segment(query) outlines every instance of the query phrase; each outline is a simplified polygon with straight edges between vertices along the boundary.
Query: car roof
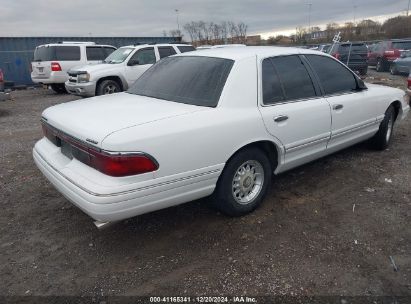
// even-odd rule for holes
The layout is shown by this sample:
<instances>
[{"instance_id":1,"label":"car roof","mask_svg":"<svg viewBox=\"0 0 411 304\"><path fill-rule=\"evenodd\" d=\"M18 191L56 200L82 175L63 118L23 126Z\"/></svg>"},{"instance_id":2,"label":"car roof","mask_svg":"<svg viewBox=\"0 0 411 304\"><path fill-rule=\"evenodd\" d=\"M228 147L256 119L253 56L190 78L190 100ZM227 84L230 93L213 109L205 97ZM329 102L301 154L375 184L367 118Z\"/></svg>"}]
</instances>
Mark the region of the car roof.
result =
<instances>
[{"instance_id":1,"label":"car roof","mask_svg":"<svg viewBox=\"0 0 411 304\"><path fill-rule=\"evenodd\" d=\"M175 55L178 56L201 56L223 58L235 60L238 60L251 57L271 57L284 55L303 54L315 54L324 55L323 52L313 50L296 48L294 47L285 47L263 46L237 46L239 47L219 48L209 49L205 49L200 52L191 52Z\"/></svg>"},{"instance_id":2,"label":"car roof","mask_svg":"<svg viewBox=\"0 0 411 304\"><path fill-rule=\"evenodd\" d=\"M122 46L119 48L137 48L151 46L185 46L193 46L189 44L179 43L181 44L175 43L165 43L159 44L155 43L157 44L140 44L132 45Z\"/></svg>"},{"instance_id":3,"label":"car roof","mask_svg":"<svg viewBox=\"0 0 411 304\"><path fill-rule=\"evenodd\" d=\"M45 44L37 46L37 47L54 46L93 46L110 47L115 47L111 45L101 44L96 44L93 42L76 43L74 42L72 43L66 42L62 43L53 43Z\"/></svg>"}]
</instances>

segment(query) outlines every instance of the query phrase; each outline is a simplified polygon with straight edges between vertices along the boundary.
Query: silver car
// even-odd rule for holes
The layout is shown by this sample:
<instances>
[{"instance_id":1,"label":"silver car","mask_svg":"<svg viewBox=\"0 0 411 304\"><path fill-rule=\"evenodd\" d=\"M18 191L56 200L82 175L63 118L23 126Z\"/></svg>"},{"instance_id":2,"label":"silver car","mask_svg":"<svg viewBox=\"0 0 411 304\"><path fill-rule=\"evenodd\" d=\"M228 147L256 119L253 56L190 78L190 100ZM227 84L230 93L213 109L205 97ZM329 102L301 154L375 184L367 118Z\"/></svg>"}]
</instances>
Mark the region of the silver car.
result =
<instances>
[{"instance_id":1,"label":"silver car","mask_svg":"<svg viewBox=\"0 0 411 304\"><path fill-rule=\"evenodd\" d=\"M390 67L390 72L392 75L401 74L409 74L411 69L411 52L410 50L408 51L403 51L401 54L400 58L397 59L393 61Z\"/></svg>"}]
</instances>

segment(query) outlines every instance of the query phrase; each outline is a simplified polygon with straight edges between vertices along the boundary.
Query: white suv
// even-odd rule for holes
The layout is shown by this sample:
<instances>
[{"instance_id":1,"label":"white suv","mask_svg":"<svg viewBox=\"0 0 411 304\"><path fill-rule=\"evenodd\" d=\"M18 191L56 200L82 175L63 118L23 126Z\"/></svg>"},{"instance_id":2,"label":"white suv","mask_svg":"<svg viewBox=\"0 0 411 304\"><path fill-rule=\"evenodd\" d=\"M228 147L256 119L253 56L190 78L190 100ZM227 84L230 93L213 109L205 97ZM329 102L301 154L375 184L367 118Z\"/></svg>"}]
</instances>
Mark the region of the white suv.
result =
<instances>
[{"instance_id":1,"label":"white suv","mask_svg":"<svg viewBox=\"0 0 411 304\"><path fill-rule=\"evenodd\" d=\"M69 77L65 84L67 91L72 94L86 97L90 96L110 94L127 90L147 69L162 58L177 54L196 50L193 46L185 44L144 44L142 45L134 45L121 47L107 57L102 64L79 67L68 71Z\"/></svg>"},{"instance_id":2,"label":"white suv","mask_svg":"<svg viewBox=\"0 0 411 304\"><path fill-rule=\"evenodd\" d=\"M59 43L56 43L37 46L34 52L34 59L32 63L32 69L31 78L33 82L48 85L50 85L53 90L58 93L62 93L66 92L64 84L69 78L67 71L76 66L82 66L86 64L98 63L105 59L109 55L117 49L113 46L107 45L98 45L93 42L63 42Z\"/></svg>"}]
</instances>

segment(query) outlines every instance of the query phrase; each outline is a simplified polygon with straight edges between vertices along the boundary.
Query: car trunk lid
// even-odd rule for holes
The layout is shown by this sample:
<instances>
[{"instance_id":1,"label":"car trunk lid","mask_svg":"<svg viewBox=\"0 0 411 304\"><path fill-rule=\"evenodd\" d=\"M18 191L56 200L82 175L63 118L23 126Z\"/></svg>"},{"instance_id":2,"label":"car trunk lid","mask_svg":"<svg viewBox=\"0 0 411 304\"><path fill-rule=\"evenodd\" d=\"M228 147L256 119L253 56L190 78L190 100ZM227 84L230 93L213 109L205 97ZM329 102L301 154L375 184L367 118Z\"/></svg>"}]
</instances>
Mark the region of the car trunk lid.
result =
<instances>
[{"instance_id":1,"label":"car trunk lid","mask_svg":"<svg viewBox=\"0 0 411 304\"><path fill-rule=\"evenodd\" d=\"M156 121L207 109L206 107L196 106L162 100L126 93L118 93L116 94L106 95L62 104L46 109L43 113L43 119L53 127L81 141L88 142L94 146L101 147L101 143L106 136L116 131L127 128Z\"/></svg>"}]
</instances>

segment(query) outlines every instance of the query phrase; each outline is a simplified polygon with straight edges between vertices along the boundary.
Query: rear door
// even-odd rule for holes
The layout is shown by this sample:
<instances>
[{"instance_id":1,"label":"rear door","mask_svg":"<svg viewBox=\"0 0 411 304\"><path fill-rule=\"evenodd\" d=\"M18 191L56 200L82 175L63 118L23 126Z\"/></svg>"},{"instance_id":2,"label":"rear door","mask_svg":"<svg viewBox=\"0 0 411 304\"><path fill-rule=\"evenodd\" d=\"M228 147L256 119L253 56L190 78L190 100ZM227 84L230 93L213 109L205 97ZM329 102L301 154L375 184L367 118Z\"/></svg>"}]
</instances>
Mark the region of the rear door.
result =
<instances>
[{"instance_id":1,"label":"rear door","mask_svg":"<svg viewBox=\"0 0 411 304\"><path fill-rule=\"evenodd\" d=\"M150 67L158 60L154 51L154 47L146 47L148 48L143 48L136 51L129 59L126 64L125 69L125 74L128 85L130 86Z\"/></svg>"},{"instance_id":2,"label":"rear door","mask_svg":"<svg viewBox=\"0 0 411 304\"><path fill-rule=\"evenodd\" d=\"M326 99L322 97L318 84L314 81L313 76L307 69L300 56L296 55L267 58L263 60L261 72L262 86L262 105L260 109L267 131L282 143L285 149L284 170L286 170L319 157L326 149L327 143L330 137L331 121L330 107Z\"/></svg>"},{"instance_id":3,"label":"rear door","mask_svg":"<svg viewBox=\"0 0 411 304\"><path fill-rule=\"evenodd\" d=\"M380 110L375 104L375 96L373 96L366 90L358 90L357 78L354 74L338 61L327 56L311 55L305 55L309 62L312 68L316 73L319 79L325 95L325 97L331 106L332 114L331 138L327 148L337 150L353 144L376 132L378 128L377 118Z\"/></svg>"}]
</instances>

